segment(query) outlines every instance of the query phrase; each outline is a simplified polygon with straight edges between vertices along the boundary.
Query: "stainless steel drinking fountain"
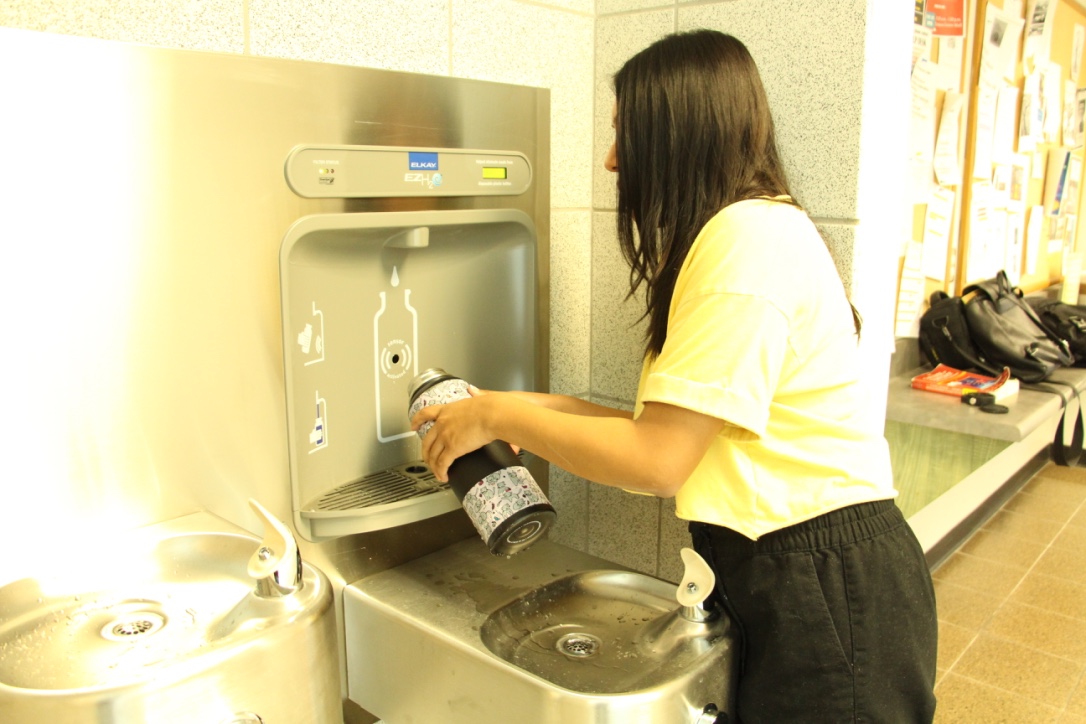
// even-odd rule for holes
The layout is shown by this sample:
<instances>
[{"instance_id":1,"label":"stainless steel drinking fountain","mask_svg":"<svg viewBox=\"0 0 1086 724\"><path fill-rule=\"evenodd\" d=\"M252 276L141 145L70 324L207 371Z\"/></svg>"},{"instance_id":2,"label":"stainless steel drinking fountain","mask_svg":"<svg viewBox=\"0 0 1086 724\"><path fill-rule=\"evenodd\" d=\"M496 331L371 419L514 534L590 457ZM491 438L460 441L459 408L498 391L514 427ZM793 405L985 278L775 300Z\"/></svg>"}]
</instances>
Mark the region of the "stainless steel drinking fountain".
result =
<instances>
[{"instance_id":1,"label":"stainless steel drinking fountain","mask_svg":"<svg viewBox=\"0 0 1086 724\"><path fill-rule=\"evenodd\" d=\"M110 547L73 550L69 562L58 569L0 587L0 721L7 723L93 724L262 722L333 722L341 719L340 672L336 657L336 624L330 580L323 572L302 560L290 531L255 501L250 501L265 526L262 539L204 512L135 530Z\"/></svg>"},{"instance_id":2,"label":"stainless steel drinking fountain","mask_svg":"<svg viewBox=\"0 0 1086 724\"><path fill-rule=\"evenodd\" d=\"M348 696L390 724L439 721L448 724L609 724L615 722L638 724L712 724L730 720L736 658L735 628L723 614L703 615L699 604L712 588L712 583L697 585L698 595L683 588L545 540L509 559L492 557L478 541L469 540L348 585L344 594L345 631L353 645L348 648Z\"/></svg>"}]
</instances>

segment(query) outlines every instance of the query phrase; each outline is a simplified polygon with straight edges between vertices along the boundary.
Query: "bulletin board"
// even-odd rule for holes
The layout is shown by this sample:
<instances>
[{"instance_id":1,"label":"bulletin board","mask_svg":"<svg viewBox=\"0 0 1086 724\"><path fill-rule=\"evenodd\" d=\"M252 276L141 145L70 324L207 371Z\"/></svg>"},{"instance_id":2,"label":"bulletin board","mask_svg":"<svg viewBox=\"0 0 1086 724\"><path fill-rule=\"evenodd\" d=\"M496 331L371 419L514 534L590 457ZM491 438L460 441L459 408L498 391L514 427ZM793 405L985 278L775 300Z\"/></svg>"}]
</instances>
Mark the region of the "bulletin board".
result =
<instances>
[{"instance_id":1,"label":"bulletin board","mask_svg":"<svg viewBox=\"0 0 1086 724\"><path fill-rule=\"evenodd\" d=\"M1079 0L915 0L912 117L910 136L910 201L913 209L912 233L900 257L896 336L916 336L916 322L936 289L959 295L966 285L1004 271L1026 292L1061 284L1072 301L1077 301L1086 252L1086 224L1077 223L1083 216L1083 116L1086 106L1086 6Z\"/></svg>"}]
</instances>

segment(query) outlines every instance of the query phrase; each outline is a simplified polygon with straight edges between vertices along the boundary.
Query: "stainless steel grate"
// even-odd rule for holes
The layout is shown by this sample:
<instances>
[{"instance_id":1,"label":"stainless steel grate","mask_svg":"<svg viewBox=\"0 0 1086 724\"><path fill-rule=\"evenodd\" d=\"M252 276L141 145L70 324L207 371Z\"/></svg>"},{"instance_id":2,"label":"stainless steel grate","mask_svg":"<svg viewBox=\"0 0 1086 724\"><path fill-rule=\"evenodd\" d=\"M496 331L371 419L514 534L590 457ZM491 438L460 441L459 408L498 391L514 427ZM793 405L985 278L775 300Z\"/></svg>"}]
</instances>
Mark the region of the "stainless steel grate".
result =
<instances>
[{"instance_id":1,"label":"stainless steel grate","mask_svg":"<svg viewBox=\"0 0 1086 724\"><path fill-rule=\"evenodd\" d=\"M596 654L599 650L601 643L600 639L590 634L582 633L572 633L561 637L556 643L556 647L559 652L573 658L587 658Z\"/></svg>"},{"instance_id":2,"label":"stainless steel grate","mask_svg":"<svg viewBox=\"0 0 1086 724\"><path fill-rule=\"evenodd\" d=\"M127 641L145 637L156 632L165 625L165 618L153 612L144 611L139 613L128 614L112 621L104 626L101 631L103 638L115 641Z\"/></svg>"},{"instance_id":3,"label":"stainless steel grate","mask_svg":"<svg viewBox=\"0 0 1086 724\"><path fill-rule=\"evenodd\" d=\"M343 485L325 493L311 505L313 510L332 511L349 510L389 504L436 493L447 489L447 483L439 483L428 467L415 463L370 474L363 478Z\"/></svg>"}]
</instances>

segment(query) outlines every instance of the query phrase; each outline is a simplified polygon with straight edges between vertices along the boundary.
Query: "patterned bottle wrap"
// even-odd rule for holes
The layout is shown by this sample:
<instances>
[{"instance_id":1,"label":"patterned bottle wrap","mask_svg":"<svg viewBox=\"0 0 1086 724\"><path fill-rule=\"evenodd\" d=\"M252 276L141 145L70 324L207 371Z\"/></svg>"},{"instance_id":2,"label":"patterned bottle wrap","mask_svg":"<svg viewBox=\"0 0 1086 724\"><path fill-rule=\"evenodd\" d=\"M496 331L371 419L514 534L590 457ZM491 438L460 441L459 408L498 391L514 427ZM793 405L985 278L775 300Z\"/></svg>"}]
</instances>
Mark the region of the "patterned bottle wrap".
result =
<instances>
[{"instance_id":1,"label":"patterned bottle wrap","mask_svg":"<svg viewBox=\"0 0 1086 724\"><path fill-rule=\"evenodd\" d=\"M494 555L512 555L529 546L545 532L556 518L556 513L528 469L521 465L503 461L516 462L516 457L507 443L495 441L456 460L449 469L449 484L483 540ZM447 404L470 396L468 383L461 379L445 375L441 370L434 368L420 375L411 386L418 391L413 394L408 415L413 418L420 410L431 405ZM433 423L429 422L420 427L418 434L420 439L425 437Z\"/></svg>"},{"instance_id":2,"label":"patterned bottle wrap","mask_svg":"<svg viewBox=\"0 0 1086 724\"><path fill-rule=\"evenodd\" d=\"M494 472L472 487L464 497L462 504L480 535L493 548L497 541L492 541L492 536L499 526L517 516L522 511L534 506L550 506L549 502L529 471L524 466L513 466Z\"/></svg>"},{"instance_id":3,"label":"patterned bottle wrap","mask_svg":"<svg viewBox=\"0 0 1086 724\"><path fill-rule=\"evenodd\" d=\"M411 403L409 410L409 419L413 418L421 409L434 405L446 404L458 400L467 398L471 396L468 390L468 383L458 378L448 378L433 384L420 392ZM418 429L418 435L420 439L424 438L434 422L427 422Z\"/></svg>"}]
</instances>

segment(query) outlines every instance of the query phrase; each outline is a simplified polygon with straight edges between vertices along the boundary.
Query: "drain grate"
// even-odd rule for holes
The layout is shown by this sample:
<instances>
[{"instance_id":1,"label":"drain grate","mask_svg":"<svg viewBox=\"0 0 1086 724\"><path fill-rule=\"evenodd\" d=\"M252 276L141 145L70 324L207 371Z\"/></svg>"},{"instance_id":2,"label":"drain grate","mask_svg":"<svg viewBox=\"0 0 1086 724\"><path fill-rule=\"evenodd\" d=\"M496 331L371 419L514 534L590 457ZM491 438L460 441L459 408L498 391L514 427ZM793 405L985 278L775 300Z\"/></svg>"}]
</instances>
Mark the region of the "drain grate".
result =
<instances>
[{"instance_id":1,"label":"drain grate","mask_svg":"<svg viewBox=\"0 0 1086 724\"><path fill-rule=\"evenodd\" d=\"M556 647L559 652L573 658L588 658L598 653L601 643L600 639L592 635L584 633L571 633L563 636L556 642Z\"/></svg>"},{"instance_id":2,"label":"drain grate","mask_svg":"<svg viewBox=\"0 0 1086 724\"><path fill-rule=\"evenodd\" d=\"M430 469L419 461L410 463L372 473L360 479L349 482L326 492L307 505L303 511L303 515L307 512L348 511L386 505L447 491L450 485L438 481ZM524 464L524 451L518 452L518 459ZM535 531L527 531L519 535L522 540L530 532L534 535Z\"/></svg>"},{"instance_id":3,"label":"drain grate","mask_svg":"<svg viewBox=\"0 0 1086 724\"><path fill-rule=\"evenodd\" d=\"M311 507L316 510L324 511L347 510L383 505L439 492L447 488L447 484L439 483L427 467L417 464L413 464L378 472L336 488L322 495Z\"/></svg>"},{"instance_id":4,"label":"drain grate","mask_svg":"<svg viewBox=\"0 0 1086 724\"><path fill-rule=\"evenodd\" d=\"M101 629L101 635L108 640L119 641L130 641L147 637L161 629L165 624L165 619L156 613L148 612L138 612L129 614L109 622Z\"/></svg>"}]
</instances>

